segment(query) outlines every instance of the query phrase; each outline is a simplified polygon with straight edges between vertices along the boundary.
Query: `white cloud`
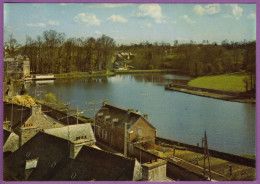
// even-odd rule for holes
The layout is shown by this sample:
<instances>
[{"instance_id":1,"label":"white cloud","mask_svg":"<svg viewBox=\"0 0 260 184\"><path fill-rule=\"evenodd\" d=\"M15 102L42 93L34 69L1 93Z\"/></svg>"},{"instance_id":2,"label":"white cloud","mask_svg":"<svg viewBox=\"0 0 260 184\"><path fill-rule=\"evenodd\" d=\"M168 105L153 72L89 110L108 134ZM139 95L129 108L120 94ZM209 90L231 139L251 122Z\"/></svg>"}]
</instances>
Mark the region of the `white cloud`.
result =
<instances>
[{"instance_id":1,"label":"white cloud","mask_svg":"<svg viewBox=\"0 0 260 184\"><path fill-rule=\"evenodd\" d=\"M195 5L193 9L194 12L199 15L204 15L205 9L200 5Z\"/></svg>"},{"instance_id":2,"label":"white cloud","mask_svg":"<svg viewBox=\"0 0 260 184\"><path fill-rule=\"evenodd\" d=\"M149 29L150 27L151 29L152 25L151 23L147 23L146 25Z\"/></svg>"},{"instance_id":3,"label":"white cloud","mask_svg":"<svg viewBox=\"0 0 260 184\"><path fill-rule=\"evenodd\" d=\"M101 6L107 8L116 8L120 7L129 6L133 4L123 3L102 3Z\"/></svg>"},{"instance_id":4,"label":"white cloud","mask_svg":"<svg viewBox=\"0 0 260 184\"><path fill-rule=\"evenodd\" d=\"M102 32L97 30L96 29L95 34L100 35L102 35Z\"/></svg>"},{"instance_id":5,"label":"white cloud","mask_svg":"<svg viewBox=\"0 0 260 184\"><path fill-rule=\"evenodd\" d=\"M220 12L220 5L218 4L209 4L204 7L205 8L205 12L208 14L212 15L217 13Z\"/></svg>"},{"instance_id":6,"label":"white cloud","mask_svg":"<svg viewBox=\"0 0 260 184\"><path fill-rule=\"evenodd\" d=\"M96 17L97 16L91 13L89 14L82 13L80 13L74 17L74 21L77 23L82 24L84 24L88 26L93 25L97 26L101 24L100 23L101 21Z\"/></svg>"},{"instance_id":7,"label":"white cloud","mask_svg":"<svg viewBox=\"0 0 260 184\"><path fill-rule=\"evenodd\" d=\"M231 5L232 9L232 13L233 15L236 19L240 19L241 15L242 17L243 12L243 8L239 7L237 4L233 4Z\"/></svg>"},{"instance_id":8,"label":"white cloud","mask_svg":"<svg viewBox=\"0 0 260 184\"><path fill-rule=\"evenodd\" d=\"M178 22L174 20L170 22L173 24L177 24Z\"/></svg>"},{"instance_id":9,"label":"white cloud","mask_svg":"<svg viewBox=\"0 0 260 184\"><path fill-rule=\"evenodd\" d=\"M27 26L32 27L45 27L47 25L44 23L34 23L36 24L31 23L29 24L27 24Z\"/></svg>"},{"instance_id":10,"label":"white cloud","mask_svg":"<svg viewBox=\"0 0 260 184\"><path fill-rule=\"evenodd\" d=\"M107 18L107 20L109 20L113 22L117 22L124 23L129 21L125 18L119 15L113 15Z\"/></svg>"},{"instance_id":11,"label":"white cloud","mask_svg":"<svg viewBox=\"0 0 260 184\"><path fill-rule=\"evenodd\" d=\"M56 26L60 25L59 21L54 21L52 20L47 23L50 25Z\"/></svg>"},{"instance_id":12,"label":"white cloud","mask_svg":"<svg viewBox=\"0 0 260 184\"><path fill-rule=\"evenodd\" d=\"M60 3L61 6L66 6L68 4L66 3Z\"/></svg>"},{"instance_id":13,"label":"white cloud","mask_svg":"<svg viewBox=\"0 0 260 184\"><path fill-rule=\"evenodd\" d=\"M187 16L189 15L184 15L180 17L185 20L187 23L194 24L196 22L192 20Z\"/></svg>"},{"instance_id":14,"label":"white cloud","mask_svg":"<svg viewBox=\"0 0 260 184\"><path fill-rule=\"evenodd\" d=\"M143 4L139 6L138 9L139 10L136 14L137 17L150 17L154 19L156 23L163 23L167 22L165 20L165 16L162 15L162 10L160 6L161 5L155 4Z\"/></svg>"},{"instance_id":15,"label":"white cloud","mask_svg":"<svg viewBox=\"0 0 260 184\"><path fill-rule=\"evenodd\" d=\"M207 14L211 15L219 13L221 9L219 4L207 4L209 5L205 5L204 7L200 5L195 5L193 9L193 11L197 14L203 16L201 15Z\"/></svg>"},{"instance_id":16,"label":"white cloud","mask_svg":"<svg viewBox=\"0 0 260 184\"><path fill-rule=\"evenodd\" d=\"M254 13L250 13L252 14L249 14L247 18L251 19L255 19L256 18L256 14Z\"/></svg>"}]
</instances>

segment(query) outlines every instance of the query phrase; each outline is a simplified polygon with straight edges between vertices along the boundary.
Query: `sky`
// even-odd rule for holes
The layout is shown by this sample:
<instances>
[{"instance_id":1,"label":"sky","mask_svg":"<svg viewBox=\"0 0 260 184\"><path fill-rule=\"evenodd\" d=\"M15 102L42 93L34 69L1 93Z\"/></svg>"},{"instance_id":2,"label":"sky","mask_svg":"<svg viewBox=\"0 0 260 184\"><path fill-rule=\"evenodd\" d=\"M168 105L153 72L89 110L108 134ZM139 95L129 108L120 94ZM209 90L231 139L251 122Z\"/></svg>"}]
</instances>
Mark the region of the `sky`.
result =
<instances>
[{"instance_id":1,"label":"sky","mask_svg":"<svg viewBox=\"0 0 260 184\"><path fill-rule=\"evenodd\" d=\"M192 40L199 44L204 40L208 40L210 43L215 42L219 43L226 39L230 41L241 41L245 40L250 41L256 39L256 4L149 4L131 4L125 3L123 4L109 3L31 3L4 3L4 41L7 41L10 34L13 34L14 38L21 44L25 44L26 34L36 40L37 35L41 35L45 30L54 30L60 33L65 33L67 38L75 37L77 38L100 37L104 34L114 39L117 44L130 44L148 41L151 43L157 42L159 43L164 42L173 44L175 39L186 44Z\"/></svg>"}]
</instances>

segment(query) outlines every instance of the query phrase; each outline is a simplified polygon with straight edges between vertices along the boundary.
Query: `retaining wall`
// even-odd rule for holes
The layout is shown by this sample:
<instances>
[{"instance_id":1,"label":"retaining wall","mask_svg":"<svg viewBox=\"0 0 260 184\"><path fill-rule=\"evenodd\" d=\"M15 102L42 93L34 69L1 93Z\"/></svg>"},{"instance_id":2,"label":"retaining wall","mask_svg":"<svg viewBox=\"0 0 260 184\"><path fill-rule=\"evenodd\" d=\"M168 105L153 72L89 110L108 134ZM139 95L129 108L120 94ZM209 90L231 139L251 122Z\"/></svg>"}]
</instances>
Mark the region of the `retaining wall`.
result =
<instances>
[{"instance_id":1,"label":"retaining wall","mask_svg":"<svg viewBox=\"0 0 260 184\"><path fill-rule=\"evenodd\" d=\"M185 89L196 91L207 92L211 93L215 93L225 95L234 96L236 97L251 98L255 97L255 95L250 93L240 92L228 91L224 91L212 89L208 89L204 88L194 87L186 85L174 84L170 84L166 86L165 89L170 89L168 88L173 87Z\"/></svg>"},{"instance_id":2,"label":"retaining wall","mask_svg":"<svg viewBox=\"0 0 260 184\"><path fill-rule=\"evenodd\" d=\"M222 159L235 163L255 168L256 161L253 159L243 157L231 154L218 151L209 149L209 154L214 157ZM199 153L204 153L204 149L200 147L183 143L167 139L159 137L156 137L156 141L157 143L161 141L162 142L173 145L177 145L185 147L189 150L192 151Z\"/></svg>"}]
</instances>

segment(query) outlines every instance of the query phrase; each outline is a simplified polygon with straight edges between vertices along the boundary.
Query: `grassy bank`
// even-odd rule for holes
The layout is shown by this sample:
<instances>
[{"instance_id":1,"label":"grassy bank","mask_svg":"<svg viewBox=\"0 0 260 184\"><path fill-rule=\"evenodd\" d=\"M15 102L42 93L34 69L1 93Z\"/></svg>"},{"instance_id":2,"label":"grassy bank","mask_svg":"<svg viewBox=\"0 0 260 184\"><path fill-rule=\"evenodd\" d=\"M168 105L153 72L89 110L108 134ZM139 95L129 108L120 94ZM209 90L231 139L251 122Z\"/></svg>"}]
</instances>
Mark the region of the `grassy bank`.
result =
<instances>
[{"instance_id":1,"label":"grassy bank","mask_svg":"<svg viewBox=\"0 0 260 184\"><path fill-rule=\"evenodd\" d=\"M245 84L243 81L248 75L244 72L238 72L240 73L235 73L220 75L213 76L209 76L199 77L190 81L188 84L189 86L194 87L204 88L211 89L226 91L244 92L246 91Z\"/></svg>"},{"instance_id":2,"label":"grassy bank","mask_svg":"<svg viewBox=\"0 0 260 184\"><path fill-rule=\"evenodd\" d=\"M64 78L76 78L91 77L103 77L112 76L116 74L113 72L106 72L102 71L100 72L96 72L92 73L88 72L75 72L60 74L55 74L55 78L61 79Z\"/></svg>"},{"instance_id":3,"label":"grassy bank","mask_svg":"<svg viewBox=\"0 0 260 184\"><path fill-rule=\"evenodd\" d=\"M116 70L114 71L116 75L117 74L125 74L140 73L166 73L175 72L179 72L178 70L172 69L156 69L152 70Z\"/></svg>"}]
</instances>

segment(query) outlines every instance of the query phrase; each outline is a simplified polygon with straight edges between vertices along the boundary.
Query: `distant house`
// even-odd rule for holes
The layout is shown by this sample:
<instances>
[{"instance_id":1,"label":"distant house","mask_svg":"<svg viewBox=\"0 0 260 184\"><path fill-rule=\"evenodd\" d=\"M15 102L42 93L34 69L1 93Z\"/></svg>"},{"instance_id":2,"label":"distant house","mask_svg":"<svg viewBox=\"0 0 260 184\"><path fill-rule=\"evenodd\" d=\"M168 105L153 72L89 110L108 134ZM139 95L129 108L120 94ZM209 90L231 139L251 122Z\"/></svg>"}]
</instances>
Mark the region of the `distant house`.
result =
<instances>
[{"instance_id":1,"label":"distant house","mask_svg":"<svg viewBox=\"0 0 260 184\"><path fill-rule=\"evenodd\" d=\"M4 75L9 76L15 78L19 78L26 77L30 76L30 62L28 58L18 57L14 58L4 58Z\"/></svg>"},{"instance_id":2,"label":"distant house","mask_svg":"<svg viewBox=\"0 0 260 184\"><path fill-rule=\"evenodd\" d=\"M103 105L95 116L95 135L97 140L101 141L110 146L118 150L123 151L124 149L124 141L127 141L129 147L131 142L132 143L140 141L154 143L156 135L156 131L155 127L148 122L148 117L146 113L143 117L139 112L135 112L131 109L126 110L106 103L108 101L104 101ZM126 126L127 134L125 137L125 127Z\"/></svg>"},{"instance_id":3,"label":"distant house","mask_svg":"<svg viewBox=\"0 0 260 184\"><path fill-rule=\"evenodd\" d=\"M76 157L71 150L75 150L75 144L68 140L56 136L41 132L38 132L35 136L15 152L4 159L4 180L21 181L136 181L142 179L142 169L141 165L137 160L124 157L117 155L88 146L83 145L78 151Z\"/></svg>"},{"instance_id":4,"label":"distant house","mask_svg":"<svg viewBox=\"0 0 260 184\"><path fill-rule=\"evenodd\" d=\"M112 69L123 70L131 69L134 67L129 65L131 62L132 57L133 59L133 54L130 52L118 52L116 53L115 54L115 59L112 66L114 68Z\"/></svg>"}]
</instances>

